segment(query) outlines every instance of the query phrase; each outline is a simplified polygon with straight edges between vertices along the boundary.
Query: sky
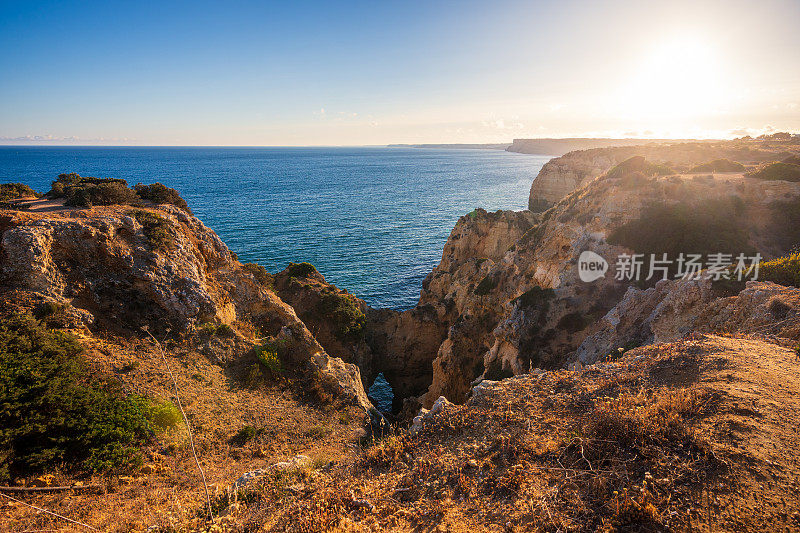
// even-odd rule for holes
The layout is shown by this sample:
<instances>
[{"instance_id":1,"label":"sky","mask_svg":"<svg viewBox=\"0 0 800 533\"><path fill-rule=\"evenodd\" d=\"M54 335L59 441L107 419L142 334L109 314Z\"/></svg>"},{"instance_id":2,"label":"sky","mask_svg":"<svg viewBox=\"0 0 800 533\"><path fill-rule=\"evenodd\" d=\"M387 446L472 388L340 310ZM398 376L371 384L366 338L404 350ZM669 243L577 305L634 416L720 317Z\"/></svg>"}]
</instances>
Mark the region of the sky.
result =
<instances>
[{"instance_id":1,"label":"sky","mask_svg":"<svg viewBox=\"0 0 800 533\"><path fill-rule=\"evenodd\" d=\"M800 0L652 1L407 1L155 2L45 2L0 0L0 144L210 145L215 146L372 145L395 143L462 143L509 142L512 138L583 136L689 138L723 138L776 131L800 131Z\"/></svg>"}]
</instances>

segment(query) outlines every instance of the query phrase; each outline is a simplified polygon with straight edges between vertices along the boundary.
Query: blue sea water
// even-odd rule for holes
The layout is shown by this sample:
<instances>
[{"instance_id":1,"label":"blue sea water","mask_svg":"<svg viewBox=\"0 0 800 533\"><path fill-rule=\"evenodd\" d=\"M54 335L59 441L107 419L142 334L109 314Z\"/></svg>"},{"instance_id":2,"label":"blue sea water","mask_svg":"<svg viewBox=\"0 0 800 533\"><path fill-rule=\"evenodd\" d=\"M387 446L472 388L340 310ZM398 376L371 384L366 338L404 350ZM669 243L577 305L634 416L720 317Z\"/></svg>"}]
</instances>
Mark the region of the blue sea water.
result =
<instances>
[{"instance_id":1,"label":"blue sea water","mask_svg":"<svg viewBox=\"0 0 800 533\"><path fill-rule=\"evenodd\" d=\"M439 261L445 241L458 218L475 208L525 210L531 183L549 157L519 154L493 150L451 149L423 149L392 147L328 148L33 147L0 147L0 182L19 181L45 192L59 173L76 172L85 176L124 178L131 184L159 181L178 190L188 202L195 215L216 232L244 262L258 262L274 273L291 262L311 261L329 281L362 298L371 306L405 309L415 306L423 279Z\"/></svg>"}]
</instances>

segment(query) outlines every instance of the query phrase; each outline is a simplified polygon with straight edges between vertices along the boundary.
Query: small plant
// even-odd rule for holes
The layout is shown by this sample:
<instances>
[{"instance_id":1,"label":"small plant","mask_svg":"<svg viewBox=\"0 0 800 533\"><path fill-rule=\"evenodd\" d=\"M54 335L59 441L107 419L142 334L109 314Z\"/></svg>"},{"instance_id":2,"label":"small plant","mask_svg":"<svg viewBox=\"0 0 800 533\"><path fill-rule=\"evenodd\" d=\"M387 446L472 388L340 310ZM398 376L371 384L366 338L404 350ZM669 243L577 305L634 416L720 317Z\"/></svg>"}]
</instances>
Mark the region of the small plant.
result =
<instances>
[{"instance_id":1,"label":"small plant","mask_svg":"<svg viewBox=\"0 0 800 533\"><path fill-rule=\"evenodd\" d=\"M283 371L282 364L277 347L270 343L256 348L256 356L260 364L274 375L280 374Z\"/></svg>"},{"instance_id":2,"label":"small plant","mask_svg":"<svg viewBox=\"0 0 800 533\"><path fill-rule=\"evenodd\" d=\"M330 427L326 426L319 425L315 425L308 429L304 434L306 437L318 440L326 437L330 435L333 431Z\"/></svg>"},{"instance_id":3,"label":"small plant","mask_svg":"<svg viewBox=\"0 0 800 533\"><path fill-rule=\"evenodd\" d=\"M796 253L788 256L776 259L771 261L761 262L759 266L759 280L772 282L780 285L800 287L800 253Z\"/></svg>"},{"instance_id":4,"label":"small plant","mask_svg":"<svg viewBox=\"0 0 800 533\"><path fill-rule=\"evenodd\" d=\"M234 330L230 325L226 324L221 324L216 328L215 335L220 337L229 338L233 338L236 334Z\"/></svg>"},{"instance_id":5,"label":"small plant","mask_svg":"<svg viewBox=\"0 0 800 533\"><path fill-rule=\"evenodd\" d=\"M242 269L246 272L252 275L256 280L258 282L266 286L272 286L274 280L272 275L268 273L266 269L262 266L256 263L246 263L242 265Z\"/></svg>"},{"instance_id":6,"label":"small plant","mask_svg":"<svg viewBox=\"0 0 800 533\"><path fill-rule=\"evenodd\" d=\"M154 213L144 210L136 210L129 213L142 227L145 236L153 249L161 251L167 251L175 246L174 238L169 230L170 223L162 217Z\"/></svg>"},{"instance_id":7,"label":"small plant","mask_svg":"<svg viewBox=\"0 0 800 533\"><path fill-rule=\"evenodd\" d=\"M191 213L186 202L175 189L170 188L158 182L149 185L137 184L134 188L137 195L144 200L148 200L154 204L171 204Z\"/></svg>"},{"instance_id":8,"label":"small plant","mask_svg":"<svg viewBox=\"0 0 800 533\"><path fill-rule=\"evenodd\" d=\"M148 420L152 426L162 431L176 427L183 418L179 410L172 402L165 401L163 402L154 402L148 406L147 413Z\"/></svg>"},{"instance_id":9,"label":"small plant","mask_svg":"<svg viewBox=\"0 0 800 533\"><path fill-rule=\"evenodd\" d=\"M330 292L323 295L319 302L317 310L319 314L329 319L335 327L334 333L339 340L356 341L364 338L366 325L366 317L355 297L349 294L343 293Z\"/></svg>"},{"instance_id":10,"label":"small plant","mask_svg":"<svg viewBox=\"0 0 800 533\"><path fill-rule=\"evenodd\" d=\"M634 156L620 163L609 171L606 175L607 178L615 179L616 178L623 178L626 176L637 174L647 177L652 176L661 176L674 174L674 170L665 165L651 163L642 156Z\"/></svg>"},{"instance_id":11,"label":"small plant","mask_svg":"<svg viewBox=\"0 0 800 533\"><path fill-rule=\"evenodd\" d=\"M0 388L3 398L0 414L0 449L4 450L4 467L0 477L22 473L31 474L62 465L100 471L129 467L141 463L139 447L148 437L148 416L153 401L139 396L125 396L115 382L102 380L92 376L82 356L82 348L75 337L58 331L51 331L30 315L13 315L0 321Z\"/></svg>"},{"instance_id":12,"label":"small plant","mask_svg":"<svg viewBox=\"0 0 800 533\"><path fill-rule=\"evenodd\" d=\"M742 172L745 170L745 166L740 163L726 159L718 159L694 167L688 172L693 173L700 173L717 172L721 173L732 172Z\"/></svg>"},{"instance_id":13,"label":"small plant","mask_svg":"<svg viewBox=\"0 0 800 533\"><path fill-rule=\"evenodd\" d=\"M212 322L205 322L200 324L200 325L196 327L196 333L203 337L210 337L216 333L217 329L217 325Z\"/></svg>"},{"instance_id":14,"label":"small plant","mask_svg":"<svg viewBox=\"0 0 800 533\"><path fill-rule=\"evenodd\" d=\"M38 198L42 195L23 183L7 183L5 184L0 184L0 201L5 201L23 197L34 197Z\"/></svg>"},{"instance_id":15,"label":"small plant","mask_svg":"<svg viewBox=\"0 0 800 533\"><path fill-rule=\"evenodd\" d=\"M548 303L555 295L554 289L544 289L538 286L535 286L513 300L516 303L523 309L532 308L539 308Z\"/></svg>"},{"instance_id":16,"label":"small plant","mask_svg":"<svg viewBox=\"0 0 800 533\"><path fill-rule=\"evenodd\" d=\"M230 439L230 443L235 446L242 447L262 432L264 430L258 429L251 425L245 425Z\"/></svg>"},{"instance_id":17,"label":"small plant","mask_svg":"<svg viewBox=\"0 0 800 533\"><path fill-rule=\"evenodd\" d=\"M122 373L128 373L137 369L140 367L140 361L136 360L125 363L123 366L120 367L119 371Z\"/></svg>"},{"instance_id":18,"label":"small plant","mask_svg":"<svg viewBox=\"0 0 800 533\"><path fill-rule=\"evenodd\" d=\"M54 315L64 310L65 306L56 302L50 301L45 301L38 305L34 311L34 316L38 319L43 319Z\"/></svg>"},{"instance_id":19,"label":"small plant","mask_svg":"<svg viewBox=\"0 0 800 533\"><path fill-rule=\"evenodd\" d=\"M479 296L483 296L487 294L493 290L496 286L496 281L492 275L487 275L482 279L474 290L474 293Z\"/></svg>"},{"instance_id":20,"label":"small plant","mask_svg":"<svg viewBox=\"0 0 800 533\"><path fill-rule=\"evenodd\" d=\"M299 263L289 263L286 269L286 272L289 277L301 278L305 278L318 270L311 263L305 262Z\"/></svg>"},{"instance_id":21,"label":"small plant","mask_svg":"<svg viewBox=\"0 0 800 533\"><path fill-rule=\"evenodd\" d=\"M771 181L779 180L793 182L800 182L800 165L784 162L776 162L761 167L747 174L748 177L764 180Z\"/></svg>"}]
</instances>

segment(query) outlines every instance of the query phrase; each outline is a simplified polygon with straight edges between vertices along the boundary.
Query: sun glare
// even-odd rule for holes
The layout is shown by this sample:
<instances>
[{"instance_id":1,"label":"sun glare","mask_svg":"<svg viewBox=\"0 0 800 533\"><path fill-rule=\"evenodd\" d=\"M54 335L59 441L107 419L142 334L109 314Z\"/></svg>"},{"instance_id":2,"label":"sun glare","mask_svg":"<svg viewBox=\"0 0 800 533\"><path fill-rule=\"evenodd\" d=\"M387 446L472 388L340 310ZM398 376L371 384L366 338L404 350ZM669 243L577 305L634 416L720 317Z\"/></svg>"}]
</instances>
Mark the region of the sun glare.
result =
<instances>
[{"instance_id":1,"label":"sun glare","mask_svg":"<svg viewBox=\"0 0 800 533\"><path fill-rule=\"evenodd\" d=\"M721 59L714 48L705 42L691 37L681 37L662 43L646 52L633 75L623 81L617 111L628 120L647 123L651 129L664 130L686 129L691 128L693 120L701 116L720 111L730 100L730 85L725 83L726 78Z\"/></svg>"}]
</instances>

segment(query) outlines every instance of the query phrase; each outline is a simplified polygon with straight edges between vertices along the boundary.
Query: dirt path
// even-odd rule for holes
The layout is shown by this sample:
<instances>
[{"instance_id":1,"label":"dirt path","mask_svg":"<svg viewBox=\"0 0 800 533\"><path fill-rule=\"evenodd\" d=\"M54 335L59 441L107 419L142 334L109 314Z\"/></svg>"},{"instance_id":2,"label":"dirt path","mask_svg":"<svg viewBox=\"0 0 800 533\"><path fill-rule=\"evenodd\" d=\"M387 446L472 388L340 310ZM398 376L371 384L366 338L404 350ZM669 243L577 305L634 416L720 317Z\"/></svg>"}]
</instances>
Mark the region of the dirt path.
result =
<instances>
[{"instance_id":1,"label":"dirt path","mask_svg":"<svg viewBox=\"0 0 800 533\"><path fill-rule=\"evenodd\" d=\"M718 455L732 466L730 476L736 487L734 491L719 491L710 486L712 497L705 496L705 513L714 515L704 517L703 522L711 522L711 527L699 530L758 531L800 531L800 453L800 430L800 361L795 351L757 340L709 336L701 343L705 351L700 368L700 384L720 392L723 397L720 413L704 421L703 433L708 435Z\"/></svg>"}]
</instances>

